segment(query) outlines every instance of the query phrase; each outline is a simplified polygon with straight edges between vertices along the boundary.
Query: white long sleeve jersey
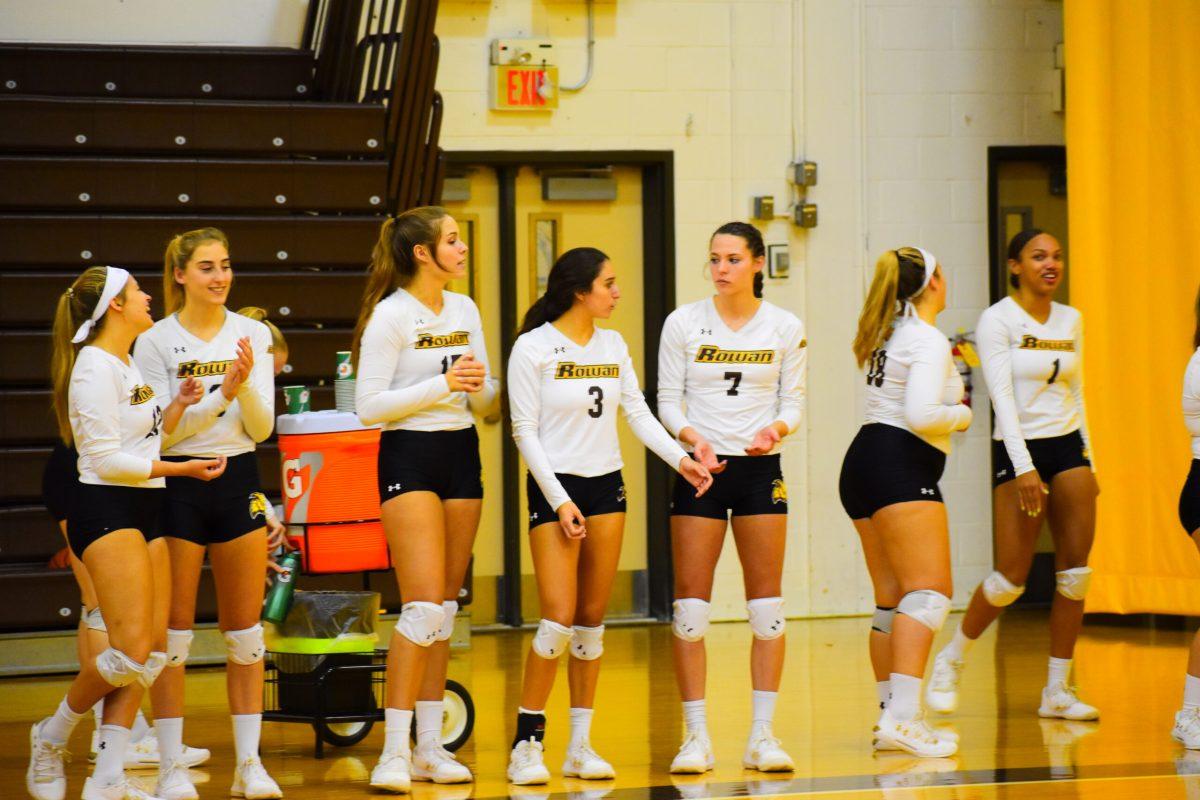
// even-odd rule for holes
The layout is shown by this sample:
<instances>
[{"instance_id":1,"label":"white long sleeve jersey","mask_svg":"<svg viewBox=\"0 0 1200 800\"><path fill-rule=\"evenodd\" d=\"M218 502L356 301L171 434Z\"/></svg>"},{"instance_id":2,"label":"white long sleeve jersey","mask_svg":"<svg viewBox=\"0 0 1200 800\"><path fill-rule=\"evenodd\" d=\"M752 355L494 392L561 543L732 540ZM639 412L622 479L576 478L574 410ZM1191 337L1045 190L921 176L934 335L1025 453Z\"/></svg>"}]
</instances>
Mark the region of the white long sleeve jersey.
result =
<instances>
[{"instance_id":1,"label":"white long sleeve jersey","mask_svg":"<svg viewBox=\"0 0 1200 800\"><path fill-rule=\"evenodd\" d=\"M165 478L150 478L154 462L160 455L162 412L154 389L144 379L137 365L132 359L127 363L98 347L86 346L80 350L71 374L68 396L69 417L74 443L79 454L78 463L79 478L82 483L147 488L165 487Z\"/></svg>"},{"instance_id":2,"label":"white long sleeve jersey","mask_svg":"<svg viewBox=\"0 0 1200 800\"><path fill-rule=\"evenodd\" d=\"M200 339L185 329L175 314L163 318L136 340L134 358L145 377L165 405L176 396L183 381L190 377L203 383L205 395L198 403L187 408L174 430L164 436L163 455L201 457L234 456L254 451L257 443L267 439L273 430L275 395L271 333L263 323L226 310L224 324L211 340ZM238 339L249 336L254 356L254 365L250 377L244 381L232 402L219 390L229 366L236 360Z\"/></svg>"},{"instance_id":3,"label":"white long sleeve jersey","mask_svg":"<svg viewBox=\"0 0 1200 800\"><path fill-rule=\"evenodd\" d=\"M686 427L692 427L721 455L742 456L759 431L777 421L786 423L789 434L800 425L805 402L805 370L807 347L803 324L796 316L764 300L753 318L735 332L724 324L711 298L676 308L665 321L659 348L658 410L665 427L676 436Z\"/></svg>"},{"instance_id":4,"label":"white long sleeve jersey","mask_svg":"<svg viewBox=\"0 0 1200 800\"><path fill-rule=\"evenodd\" d=\"M363 334L356 377L356 407L359 418L366 425L382 423L385 430L398 429L420 431L458 430L474 425L472 410L487 408L495 397L496 385L491 374L479 311L473 301L465 295L444 291L442 312L436 314L405 290L400 287L377 304ZM483 390L477 393L451 392L445 376L454 361L469 350L487 369Z\"/></svg>"},{"instance_id":5,"label":"white long sleeve jersey","mask_svg":"<svg viewBox=\"0 0 1200 800\"><path fill-rule=\"evenodd\" d=\"M938 329L913 315L897 317L893 332L883 346L874 351L867 364L866 377L867 389L864 421L868 423L883 423L908 430L948 455L951 449L950 433L968 428L972 418L971 408L961 403L964 392L963 381L953 363L949 341Z\"/></svg>"},{"instance_id":6,"label":"white long sleeve jersey","mask_svg":"<svg viewBox=\"0 0 1200 800\"><path fill-rule=\"evenodd\" d=\"M548 323L518 337L509 358L507 383L514 439L530 470L552 508L557 509L570 499L554 473L593 477L617 471L623 466L616 427L616 415L619 407L636 436L675 470L687 454L652 415L640 390L627 345L618 332L597 327L588 343L581 347Z\"/></svg>"},{"instance_id":7,"label":"white long sleeve jersey","mask_svg":"<svg viewBox=\"0 0 1200 800\"><path fill-rule=\"evenodd\" d=\"M1200 459L1200 347L1193 354L1188 364L1185 375L1183 393L1183 410L1186 426L1192 438L1192 450L1193 458Z\"/></svg>"},{"instance_id":8,"label":"white long sleeve jersey","mask_svg":"<svg viewBox=\"0 0 1200 800\"><path fill-rule=\"evenodd\" d=\"M1040 323L1032 317L1010 296L984 310L976 329L976 342L995 415L994 439L1002 440L1017 476L1035 468L1024 440L1057 437L1079 430L1086 448L1090 449L1083 394L1082 343L1082 316L1075 308L1052 302L1050 315L1045 323Z\"/></svg>"}]
</instances>

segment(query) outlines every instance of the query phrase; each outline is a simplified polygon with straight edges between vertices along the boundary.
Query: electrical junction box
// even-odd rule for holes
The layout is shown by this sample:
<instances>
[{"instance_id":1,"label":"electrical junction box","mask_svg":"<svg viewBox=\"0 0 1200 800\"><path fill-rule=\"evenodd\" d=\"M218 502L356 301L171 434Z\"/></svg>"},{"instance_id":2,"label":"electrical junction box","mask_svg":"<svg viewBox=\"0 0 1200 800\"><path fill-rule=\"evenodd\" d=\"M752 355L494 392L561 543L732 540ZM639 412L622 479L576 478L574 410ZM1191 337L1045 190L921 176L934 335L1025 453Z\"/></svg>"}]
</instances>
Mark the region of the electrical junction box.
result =
<instances>
[{"instance_id":1,"label":"electrical junction box","mask_svg":"<svg viewBox=\"0 0 1200 800\"><path fill-rule=\"evenodd\" d=\"M808 203L802 203L795 206L793 212L793 223L802 228L815 228L818 223L818 208L816 204Z\"/></svg>"},{"instance_id":2,"label":"electrical junction box","mask_svg":"<svg viewBox=\"0 0 1200 800\"><path fill-rule=\"evenodd\" d=\"M555 64L555 53L553 41L548 39L496 39L491 42L491 65L510 65L547 66Z\"/></svg>"}]
</instances>

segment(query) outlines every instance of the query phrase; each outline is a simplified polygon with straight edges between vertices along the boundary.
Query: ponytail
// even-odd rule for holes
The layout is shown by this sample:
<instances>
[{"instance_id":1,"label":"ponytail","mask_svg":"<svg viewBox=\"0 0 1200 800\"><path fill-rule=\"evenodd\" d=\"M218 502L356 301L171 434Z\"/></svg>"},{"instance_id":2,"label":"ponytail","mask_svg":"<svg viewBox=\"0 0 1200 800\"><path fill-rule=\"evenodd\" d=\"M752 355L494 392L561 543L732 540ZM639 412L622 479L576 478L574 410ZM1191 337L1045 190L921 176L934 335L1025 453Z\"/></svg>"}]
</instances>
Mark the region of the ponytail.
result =
<instances>
[{"instance_id":1,"label":"ponytail","mask_svg":"<svg viewBox=\"0 0 1200 800\"><path fill-rule=\"evenodd\" d=\"M190 231L174 236L168 244L164 256L163 290L164 316L168 316L183 308L186 298L183 286L175 280L175 271L183 272L197 249L204 244L215 242L222 244L228 252L229 240L222 231L216 228L209 227Z\"/></svg>"},{"instance_id":2,"label":"ponytail","mask_svg":"<svg viewBox=\"0 0 1200 800\"><path fill-rule=\"evenodd\" d=\"M51 360L52 402L60 437L65 445L70 446L73 438L69 418L69 388L71 376L78 351L93 340L103 327L105 318L101 318L83 343L77 345L72 342L75 333L81 324L90 318L103 293L107 278L107 268L103 266L93 266L84 271L58 299L52 329L52 356Z\"/></svg>"},{"instance_id":3,"label":"ponytail","mask_svg":"<svg viewBox=\"0 0 1200 800\"><path fill-rule=\"evenodd\" d=\"M533 303L524 316L518 335L529 332L548 322L553 322L569 310L575 302L576 295L589 293L603 263L608 260L608 256L597 248L579 247L567 251L557 259L548 276L546 292Z\"/></svg>"},{"instance_id":4,"label":"ponytail","mask_svg":"<svg viewBox=\"0 0 1200 800\"><path fill-rule=\"evenodd\" d=\"M250 306L238 309L237 314L263 323L271 333L273 353L288 353L288 345L281 331L274 323L269 320L267 311L261 307Z\"/></svg>"},{"instance_id":5,"label":"ponytail","mask_svg":"<svg viewBox=\"0 0 1200 800\"><path fill-rule=\"evenodd\" d=\"M449 215L445 209L437 206L426 206L410 209L395 217L390 217L383 222L378 239L373 250L362 301L352 340L351 355L352 364L357 372L362 337L376 305L396 288L408 285L416 274L418 266L413 249L419 245L425 246L436 260L436 250L441 238L442 222Z\"/></svg>"},{"instance_id":6,"label":"ponytail","mask_svg":"<svg viewBox=\"0 0 1200 800\"><path fill-rule=\"evenodd\" d=\"M913 299L921 290L925 275L924 259L919 250L910 246L884 252L877 261L874 276L860 315L857 331L852 348L859 368L863 367L873 352L890 337L901 302Z\"/></svg>"}]
</instances>

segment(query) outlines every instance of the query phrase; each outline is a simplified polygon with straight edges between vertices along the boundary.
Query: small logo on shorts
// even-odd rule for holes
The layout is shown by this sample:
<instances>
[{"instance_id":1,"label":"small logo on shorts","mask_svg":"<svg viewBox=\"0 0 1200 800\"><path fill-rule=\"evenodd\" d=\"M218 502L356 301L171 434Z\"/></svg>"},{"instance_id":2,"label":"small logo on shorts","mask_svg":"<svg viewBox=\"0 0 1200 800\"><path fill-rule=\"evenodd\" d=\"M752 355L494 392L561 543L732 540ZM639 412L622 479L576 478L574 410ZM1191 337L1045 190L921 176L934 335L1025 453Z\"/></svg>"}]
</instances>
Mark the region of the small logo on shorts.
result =
<instances>
[{"instance_id":1,"label":"small logo on shorts","mask_svg":"<svg viewBox=\"0 0 1200 800\"><path fill-rule=\"evenodd\" d=\"M936 494L935 489L921 488L920 491L922 495L928 495L932 496Z\"/></svg>"},{"instance_id":2,"label":"small logo on shorts","mask_svg":"<svg viewBox=\"0 0 1200 800\"><path fill-rule=\"evenodd\" d=\"M532 512L529 517L530 522L536 521L537 520L539 516L538 512Z\"/></svg>"},{"instance_id":3,"label":"small logo on shorts","mask_svg":"<svg viewBox=\"0 0 1200 800\"><path fill-rule=\"evenodd\" d=\"M1006 469L1002 469L996 473L996 478L1001 478L1005 477L1008 473L1007 467Z\"/></svg>"},{"instance_id":4,"label":"small logo on shorts","mask_svg":"<svg viewBox=\"0 0 1200 800\"><path fill-rule=\"evenodd\" d=\"M785 483L782 479L775 479L772 484L771 498L772 504L787 503L787 491Z\"/></svg>"},{"instance_id":5,"label":"small logo on shorts","mask_svg":"<svg viewBox=\"0 0 1200 800\"><path fill-rule=\"evenodd\" d=\"M402 486L399 482L395 484L390 484L386 487L388 492L398 492Z\"/></svg>"},{"instance_id":6,"label":"small logo on shorts","mask_svg":"<svg viewBox=\"0 0 1200 800\"><path fill-rule=\"evenodd\" d=\"M618 502L626 502L626 489L624 483L618 488L617 499Z\"/></svg>"},{"instance_id":7,"label":"small logo on shorts","mask_svg":"<svg viewBox=\"0 0 1200 800\"><path fill-rule=\"evenodd\" d=\"M251 519L261 518L265 519L267 514L267 500L263 494L259 492L254 492L249 494L249 515Z\"/></svg>"}]
</instances>

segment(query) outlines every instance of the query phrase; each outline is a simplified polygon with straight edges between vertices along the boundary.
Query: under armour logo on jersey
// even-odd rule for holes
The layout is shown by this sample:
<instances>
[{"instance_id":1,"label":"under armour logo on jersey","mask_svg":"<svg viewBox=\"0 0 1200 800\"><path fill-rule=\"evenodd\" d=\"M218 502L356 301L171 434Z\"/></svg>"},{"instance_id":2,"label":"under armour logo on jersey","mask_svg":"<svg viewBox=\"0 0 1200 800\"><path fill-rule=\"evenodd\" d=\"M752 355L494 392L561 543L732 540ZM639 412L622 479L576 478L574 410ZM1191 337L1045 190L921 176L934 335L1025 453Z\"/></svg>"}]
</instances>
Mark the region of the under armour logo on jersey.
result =
<instances>
[{"instance_id":1,"label":"under armour logo on jersey","mask_svg":"<svg viewBox=\"0 0 1200 800\"><path fill-rule=\"evenodd\" d=\"M567 349L565 346L560 347L554 347L554 354L565 354Z\"/></svg>"},{"instance_id":2,"label":"under armour logo on jersey","mask_svg":"<svg viewBox=\"0 0 1200 800\"><path fill-rule=\"evenodd\" d=\"M388 491L391 492L399 491L402 485L399 483L394 484L389 484L387 488Z\"/></svg>"},{"instance_id":3,"label":"under armour logo on jersey","mask_svg":"<svg viewBox=\"0 0 1200 800\"><path fill-rule=\"evenodd\" d=\"M418 325L423 325L425 324L425 320L419 318L414 321Z\"/></svg>"},{"instance_id":4,"label":"under armour logo on jersey","mask_svg":"<svg viewBox=\"0 0 1200 800\"><path fill-rule=\"evenodd\" d=\"M712 335L714 329L708 328L700 328L700 335Z\"/></svg>"},{"instance_id":5,"label":"under armour logo on jersey","mask_svg":"<svg viewBox=\"0 0 1200 800\"><path fill-rule=\"evenodd\" d=\"M921 488L921 495L935 495L936 493L934 489Z\"/></svg>"},{"instance_id":6,"label":"under armour logo on jersey","mask_svg":"<svg viewBox=\"0 0 1200 800\"><path fill-rule=\"evenodd\" d=\"M187 353L187 347L173 347L173 352L177 354L182 353Z\"/></svg>"}]
</instances>

